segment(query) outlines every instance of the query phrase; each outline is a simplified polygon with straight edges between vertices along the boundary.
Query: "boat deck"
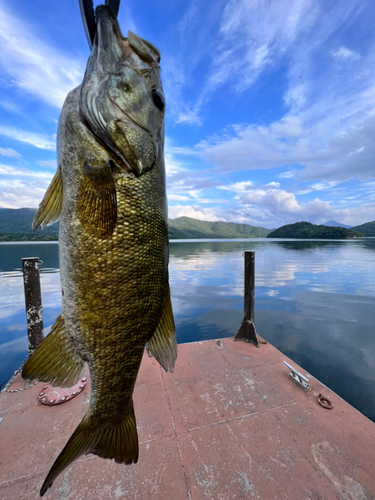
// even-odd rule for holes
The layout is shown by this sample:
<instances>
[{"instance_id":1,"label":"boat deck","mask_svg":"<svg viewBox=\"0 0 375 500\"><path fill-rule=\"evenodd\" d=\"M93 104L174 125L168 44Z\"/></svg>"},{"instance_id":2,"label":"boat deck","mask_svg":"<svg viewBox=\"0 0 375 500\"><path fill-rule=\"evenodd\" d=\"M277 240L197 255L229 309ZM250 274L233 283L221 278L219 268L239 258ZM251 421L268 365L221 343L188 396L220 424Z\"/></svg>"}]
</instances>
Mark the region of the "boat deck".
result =
<instances>
[{"instance_id":1,"label":"boat deck","mask_svg":"<svg viewBox=\"0 0 375 500\"><path fill-rule=\"evenodd\" d=\"M62 473L46 496L50 500L111 500L115 499L148 500L183 500L281 499L368 500L375 499L375 424L269 344L263 345L258 349L253 345L226 339L179 345L175 373L165 373L154 359L145 354L135 389L134 400L140 443L139 461L136 465L125 466L90 455L82 457ZM37 397L45 384L39 384L20 392L2 392L0 398L0 500L26 500L39 498L39 490L52 464L85 413L89 402L90 388L89 380L84 392L71 401L57 406L48 407L38 404ZM302 389L288 375L289 371L282 361L287 361L310 379L311 390ZM316 397L322 392L335 406L329 411L318 404ZM23 388L24 384L19 374L9 389Z\"/></svg>"}]
</instances>

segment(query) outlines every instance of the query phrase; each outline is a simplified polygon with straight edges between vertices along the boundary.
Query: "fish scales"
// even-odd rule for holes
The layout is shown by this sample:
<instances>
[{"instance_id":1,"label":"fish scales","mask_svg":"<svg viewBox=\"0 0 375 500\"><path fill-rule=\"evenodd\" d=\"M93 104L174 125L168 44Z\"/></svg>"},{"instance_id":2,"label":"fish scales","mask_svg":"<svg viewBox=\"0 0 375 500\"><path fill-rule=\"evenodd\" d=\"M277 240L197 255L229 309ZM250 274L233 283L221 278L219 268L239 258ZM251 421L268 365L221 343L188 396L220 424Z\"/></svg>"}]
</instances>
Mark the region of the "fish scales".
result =
<instances>
[{"instance_id":1,"label":"fish scales","mask_svg":"<svg viewBox=\"0 0 375 500\"><path fill-rule=\"evenodd\" d=\"M60 219L59 249L62 292L62 314L58 317L49 334L24 366L22 374L24 378L52 383L65 387L73 385L79 379L86 361L89 367L91 380L91 396L88 411L53 465L41 489L42 496L60 473L82 454L89 453L129 464L138 460L138 441L132 396L146 341L157 360L166 371L173 371L177 352L175 331L168 279L168 238L164 156L164 98L160 76L160 52L150 43L129 32L127 38L123 37L116 18L107 6L99 6L96 11L98 30L82 85L68 94L60 116L57 145L59 167L34 218L33 229L49 225Z\"/></svg>"},{"instance_id":2,"label":"fish scales","mask_svg":"<svg viewBox=\"0 0 375 500\"><path fill-rule=\"evenodd\" d=\"M159 196L165 183L163 165L159 164L140 177L117 174L116 185L118 215L116 227L111 239L97 239L79 222L78 213L70 205L64 206L60 217L62 226L60 237L63 249L71 249L60 254L61 269L68 270L62 274L62 285L65 297L63 311L65 321L72 325L71 329L80 331L84 325L85 330L81 332L86 351L85 356L90 365L93 399L109 409L121 407L112 413L117 414L124 405L128 405L127 398L131 396L145 344L154 330L159 318L167 276L167 230L165 196ZM99 334L103 327L103 317L106 317L106 334ZM78 197L80 184L76 183L76 193L71 196ZM134 356L129 356L136 344L137 348ZM74 127L71 131L73 137L78 137ZM71 290L71 298L64 291ZM73 289L69 283L76 283ZM101 397L101 390L106 397ZM132 381L129 387L128 378ZM104 256L99 260L98 255Z\"/></svg>"}]
</instances>

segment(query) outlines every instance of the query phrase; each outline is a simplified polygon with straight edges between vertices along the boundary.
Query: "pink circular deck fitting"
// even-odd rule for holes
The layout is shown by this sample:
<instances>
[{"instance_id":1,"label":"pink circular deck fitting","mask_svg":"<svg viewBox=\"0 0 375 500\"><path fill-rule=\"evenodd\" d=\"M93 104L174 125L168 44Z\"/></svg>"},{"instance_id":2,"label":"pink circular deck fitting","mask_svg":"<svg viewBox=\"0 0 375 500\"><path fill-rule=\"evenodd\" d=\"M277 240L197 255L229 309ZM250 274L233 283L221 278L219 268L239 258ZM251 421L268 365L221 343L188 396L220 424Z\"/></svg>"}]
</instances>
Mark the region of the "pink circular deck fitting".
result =
<instances>
[{"instance_id":1,"label":"pink circular deck fitting","mask_svg":"<svg viewBox=\"0 0 375 500\"><path fill-rule=\"evenodd\" d=\"M86 378L84 377L76 384L72 387L68 388L62 388L50 386L45 386L42 393L37 396L38 400L42 405L47 406L53 406L65 403L76 397L78 395L83 391L86 385Z\"/></svg>"}]
</instances>

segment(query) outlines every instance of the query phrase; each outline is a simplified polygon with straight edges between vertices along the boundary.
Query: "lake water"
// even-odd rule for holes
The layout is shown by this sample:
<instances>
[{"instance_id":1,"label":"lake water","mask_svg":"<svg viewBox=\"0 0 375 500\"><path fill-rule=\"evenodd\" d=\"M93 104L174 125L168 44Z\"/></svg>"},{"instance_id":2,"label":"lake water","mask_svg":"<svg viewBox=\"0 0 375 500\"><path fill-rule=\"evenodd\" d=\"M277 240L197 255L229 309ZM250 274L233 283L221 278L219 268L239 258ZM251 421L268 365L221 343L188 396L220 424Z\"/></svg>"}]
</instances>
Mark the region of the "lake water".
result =
<instances>
[{"instance_id":1,"label":"lake water","mask_svg":"<svg viewBox=\"0 0 375 500\"><path fill-rule=\"evenodd\" d=\"M256 284L255 309L255 325L259 334L375 422L375 238L362 238L353 240L212 240L178 241L170 243L170 280L178 343L234 336L243 316L243 254L245 250L255 251ZM41 277L44 323L47 332L61 310L61 299L57 243L38 243L0 244L0 383L11 376L20 365L27 354L27 342L21 262L22 257L37 256L42 260Z\"/></svg>"}]
</instances>

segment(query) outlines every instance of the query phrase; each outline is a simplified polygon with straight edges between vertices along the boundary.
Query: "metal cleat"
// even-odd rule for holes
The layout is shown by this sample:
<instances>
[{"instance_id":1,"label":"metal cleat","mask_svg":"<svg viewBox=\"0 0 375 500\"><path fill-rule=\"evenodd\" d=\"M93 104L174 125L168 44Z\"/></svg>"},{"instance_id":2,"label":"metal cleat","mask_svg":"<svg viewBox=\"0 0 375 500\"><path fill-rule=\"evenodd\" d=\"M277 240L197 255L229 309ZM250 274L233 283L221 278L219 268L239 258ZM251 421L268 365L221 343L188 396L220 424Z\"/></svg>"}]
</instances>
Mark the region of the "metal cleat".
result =
<instances>
[{"instance_id":1,"label":"metal cleat","mask_svg":"<svg viewBox=\"0 0 375 500\"><path fill-rule=\"evenodd\" d=\"M289 374L290 377L302 387L305 389L310 389L310 385L308 384L309 380L304 376L300 373L288 363L285 361L282 362L292 371Z\"/></svg>"}]
</instances>

